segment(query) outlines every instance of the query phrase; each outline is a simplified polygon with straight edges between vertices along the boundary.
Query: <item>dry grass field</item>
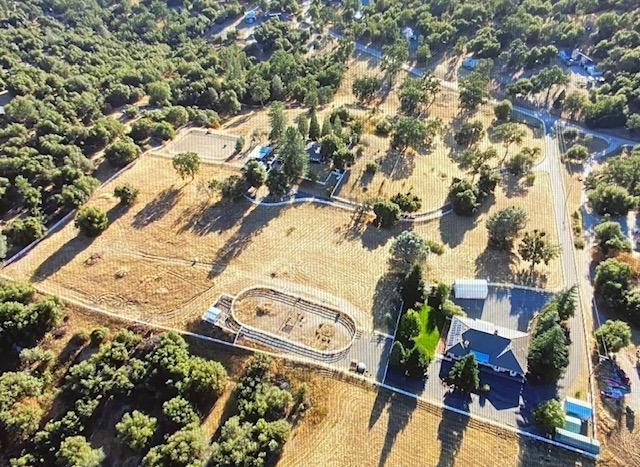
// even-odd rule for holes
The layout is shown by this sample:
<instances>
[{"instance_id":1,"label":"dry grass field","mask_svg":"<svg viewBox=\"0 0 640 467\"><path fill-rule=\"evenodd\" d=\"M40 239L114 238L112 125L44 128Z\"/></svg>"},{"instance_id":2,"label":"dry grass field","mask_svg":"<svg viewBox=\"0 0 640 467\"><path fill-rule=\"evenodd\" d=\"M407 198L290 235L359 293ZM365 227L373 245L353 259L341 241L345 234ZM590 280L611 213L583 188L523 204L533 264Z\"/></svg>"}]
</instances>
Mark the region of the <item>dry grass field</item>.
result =
<instances>
[{"instance_id":1,"label":"dry grass field","mask_svg":"<svg viewBox=\"0 0 640 467\"><path fill-rule=\"evenodd\" d=\"M411 151L403 155L390 149L390 138L380 137L373 134L373 123L378 119L397 115L400 105L397 89L407 73L400 74L393 89L379 99L368 109L358 105L351 90L353 80L365 75L372 75L382 78L383 74L379 68L376 60L363 55L355 55L331 105L335 106L344 105L353 113L367 119L369 123L364 127L370 131L363 136L362 142L365 148L363 155L357 159L338 191L337 196L361 201L373 197L389 197L397 193L411 191L423 199L423 210L428 211L444 205L450 184L455 177L464 177L464 171L455 163L461 150L452 138L456 131L465 120L479 120L488 131L477 147L484 149L495 144L501 158L505 153L504 148L491 139L491 128L495 119L491 105L483 105L471 117L460 112L458 92L443 88L433 104L427 109L426 116L430 118L441 118L444 128L428 150ZM522 144L515 144L508 148L508 155L514 155L523 147L542 148L542 136L540 130L521 124L526 134ZM376 162L380 168L373 177L364 171L368 162Z\"/></svg>"},{"instance_id":2,"label":"dry grass field","mask_svg":"<svg viewBox=\"0 0 640 467\"><path fill-rule=\"evenodd\" d=\"M285 447L278 466L314 465L341 466L534 466L546 465L555 466L594 465L590 460L574 456L570 452L521 438L512 433L424 404L417 405L412 399L385 391L376 391L344 382L335 381L325 377L316 379L311 385L314 406L293 433Z\"/></svg>"},{"instance_id":3,"label":"dry grass field","mask_svg":"<svg viewBox=\"0 0 640 467\"><path fill-rule=\"evenodd\" d=\"M40 244L24 258L7 268L6 274L43 283L51 292L75 297L127 315L157 323L180 325L199 318L204 310L222 293L234 294L249 286L266 285L329 301L342 310L350 311L361 327L371 327L371 315L390 308L394 290L380 290L379 281L388 268L387 256L390 234L370 227L361 232L354 228L350 213L329 207L306 204L280 208L257 207L247 202L232 203L222 202L205 187L211 178L223 178L233 172L222 167L204 166L196 179L186 184L177 177L168 159L146 156L118 179L98 192L89 203L105 209L110 219L110 227L96 239L83 238L71 222ZM138 200L129 210L122 209L111 194L114 186L127 181L141 188Z\"/></svg>"},{"instance_id":4,"label":"dry grass field","mask_svg":"<svg viewBox=\"0 0 640 467\"><path fill-rule=\"evenodd\" d=\"M421 465L536 466L540 465L567 466L579 465L578 460L567 451L549 448L539 443L524 440L511 433L422 403L418 405L409 398L335 379L309 367L300 367L290 363L277 362L278 371L295 383L306 382L312 406L295 427L285 446L278 465L282 466L315 465L342 466ZM220 361L228 371L230 379L223 393L203 416L202 427L205 439L210 440L235 409L234 389L249 353L186 337L191 352L195 355ZM63 377L72 361L86 357L71 341L78 331L88 332L99 326L108 326L114 334L121 327L132 327L129 323L74 306L68 308L67 318L54 335L46 338L41 346L53 350L63 364L57 364L53 369L54 380ZM106 408L97 426L92 427L90 441L95 446L102 446L109 459L118 459L124 467L137 460L115 437L114 425L129 407L118 405ZM157 332L144 326L134 326L133 330L142 336ZM604 465L620 465L606 451ZM583 458L581 466L594 465Z\"/></svg>"},{"instance_id":5,"label":"dry grass field","mask_svg":"<svg viewBox=\"0 0 640 467\"><path fill-rule=\"evenodd\" d=\"M81 236L71 222L39 245L23 258L5 269L7 275L40 283L50 292L71 297L149 322L184 327L198 321L203 312L221 293L234 294L249 286L264 285L325 301L352 315L358 326L367 329L382 322L384 314L396 307L397 277L389 271L389 250L393 237L408 227L405 223L389 231L358 222L352 213L328 206L300 204L277 208L256 206L246 201L235 203L224 202L206 188L210 179L223 179L234 171L225 167L205 165L194 181L186 183L179 179L166 158L145 156L119 178L96 193L88 203L105 209L110 220L110 227L95 240ZM502 188L498 190L495 202L475 218L463 218L452 215L412 227L426 238L442 241L446 247L443 256L431 256L427 261L429 277L450 282L457 277L487 277L493 280L528 283L530 278L521 272L527 267L515 256L486 249L487 235L484 223L488 214L509 204L522 204L529 214L529 225L544 229L553 234L553 219L547 214L550 204L548 182L540 176L533 186L516 195ZM121 208L112 194L114 186L128 181L141 189L137 202L128 209ZM556 261L547 268L548 274L543 283L550 287L561 286L559 266Z\"/></svg>"}]
</instances>

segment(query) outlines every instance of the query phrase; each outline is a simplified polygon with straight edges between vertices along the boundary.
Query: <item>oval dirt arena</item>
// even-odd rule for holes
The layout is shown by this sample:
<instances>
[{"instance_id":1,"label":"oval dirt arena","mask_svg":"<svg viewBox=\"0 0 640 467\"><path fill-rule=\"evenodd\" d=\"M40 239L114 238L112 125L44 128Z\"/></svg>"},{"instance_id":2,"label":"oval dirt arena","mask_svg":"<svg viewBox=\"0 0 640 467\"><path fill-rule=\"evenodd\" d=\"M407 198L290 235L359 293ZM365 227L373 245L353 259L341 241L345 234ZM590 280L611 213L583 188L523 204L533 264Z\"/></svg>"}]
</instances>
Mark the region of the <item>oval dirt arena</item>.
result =
<instances>
[{"instance_id":1,"label":"oval dirt arena","mask_svg":"<svg viewBox=\"0 0 640 467\"><path fill-rule=\"evenodd\" d=\"M351 317L340 311L322 304L294 295L268 288L257 287L246 290L240 293L234 301L232 312L235 318L240 324L284 338L323 351L337 351L345 348L352 342L355 332L355 325Z\"/></svg>"}]
</instances>

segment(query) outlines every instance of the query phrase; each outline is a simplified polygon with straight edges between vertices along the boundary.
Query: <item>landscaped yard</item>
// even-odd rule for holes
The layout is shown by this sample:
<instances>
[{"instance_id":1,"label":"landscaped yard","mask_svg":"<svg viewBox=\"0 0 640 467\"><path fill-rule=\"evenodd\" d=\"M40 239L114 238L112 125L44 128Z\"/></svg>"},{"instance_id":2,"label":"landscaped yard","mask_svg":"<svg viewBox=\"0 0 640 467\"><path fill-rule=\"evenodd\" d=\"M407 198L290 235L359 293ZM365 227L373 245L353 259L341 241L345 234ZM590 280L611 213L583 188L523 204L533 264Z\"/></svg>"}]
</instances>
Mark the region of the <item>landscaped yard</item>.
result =
<instances>
[{"instance_id":1,"label":"landscaped yard","mask_svg":"<svg viewBox=\"0 0 640 467\"><path fill-rule=\"evenodd\" d=\"M414 338L415 344L430 358L434 357L436 347L440 337L440 333L435 321L435 319L431 313L432 309L426 303L418 310L420 321L420 332L418 336Z\"/></svg>"}]
</instances>

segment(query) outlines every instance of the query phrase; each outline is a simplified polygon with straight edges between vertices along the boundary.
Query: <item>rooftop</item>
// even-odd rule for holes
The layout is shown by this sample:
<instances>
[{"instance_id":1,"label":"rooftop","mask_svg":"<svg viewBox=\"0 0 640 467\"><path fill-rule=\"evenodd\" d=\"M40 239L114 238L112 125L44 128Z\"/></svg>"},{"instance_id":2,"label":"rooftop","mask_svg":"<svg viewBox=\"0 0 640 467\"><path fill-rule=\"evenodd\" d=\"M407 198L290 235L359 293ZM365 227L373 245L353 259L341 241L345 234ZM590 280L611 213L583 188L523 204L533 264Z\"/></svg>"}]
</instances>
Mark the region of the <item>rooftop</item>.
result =
<instances>
[{"instance_id":1,"label":"rooftop","mask_svg":"<svg viewBox=\"0 0 640 467\"><path fill-rule=\"evenodd\" d=\"M458 316L454 316L452 320L446 343L446 353L461 357L471 352L478 362L497 367L522 374L526 374L527 359L528 335L523 332L499 326L489 322Z\"/></svg>"}]
</instances>

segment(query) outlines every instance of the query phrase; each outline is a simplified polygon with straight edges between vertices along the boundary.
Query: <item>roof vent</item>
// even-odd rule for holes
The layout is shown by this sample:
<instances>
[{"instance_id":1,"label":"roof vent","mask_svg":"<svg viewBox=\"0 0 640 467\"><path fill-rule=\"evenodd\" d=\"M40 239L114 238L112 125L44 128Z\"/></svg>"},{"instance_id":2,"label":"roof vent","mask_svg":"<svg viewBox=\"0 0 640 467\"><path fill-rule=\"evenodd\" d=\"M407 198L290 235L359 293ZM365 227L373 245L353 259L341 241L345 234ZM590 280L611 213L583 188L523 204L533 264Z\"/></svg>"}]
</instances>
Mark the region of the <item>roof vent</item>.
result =
<instances>
[{"instance_id":1,"label":"roof vent","mask_svg":"<svg viewBox=\"0 0 640 467\"><path fill-rule=\"evenodd\" d=\"M494 330L494 335L498 335L498 330L496 327Z\"/></svg>"},{"instance_id":2,"label":"roof vent","mask_svg":"<svg viewBox=\"0 0 640 467\"><path fill-rule=\"evenodd\" d=\"M469 346L469 342L470 341L466 340L462 342L464 343L463 344L465 348Z\"/></svg>"}]
</instances>

